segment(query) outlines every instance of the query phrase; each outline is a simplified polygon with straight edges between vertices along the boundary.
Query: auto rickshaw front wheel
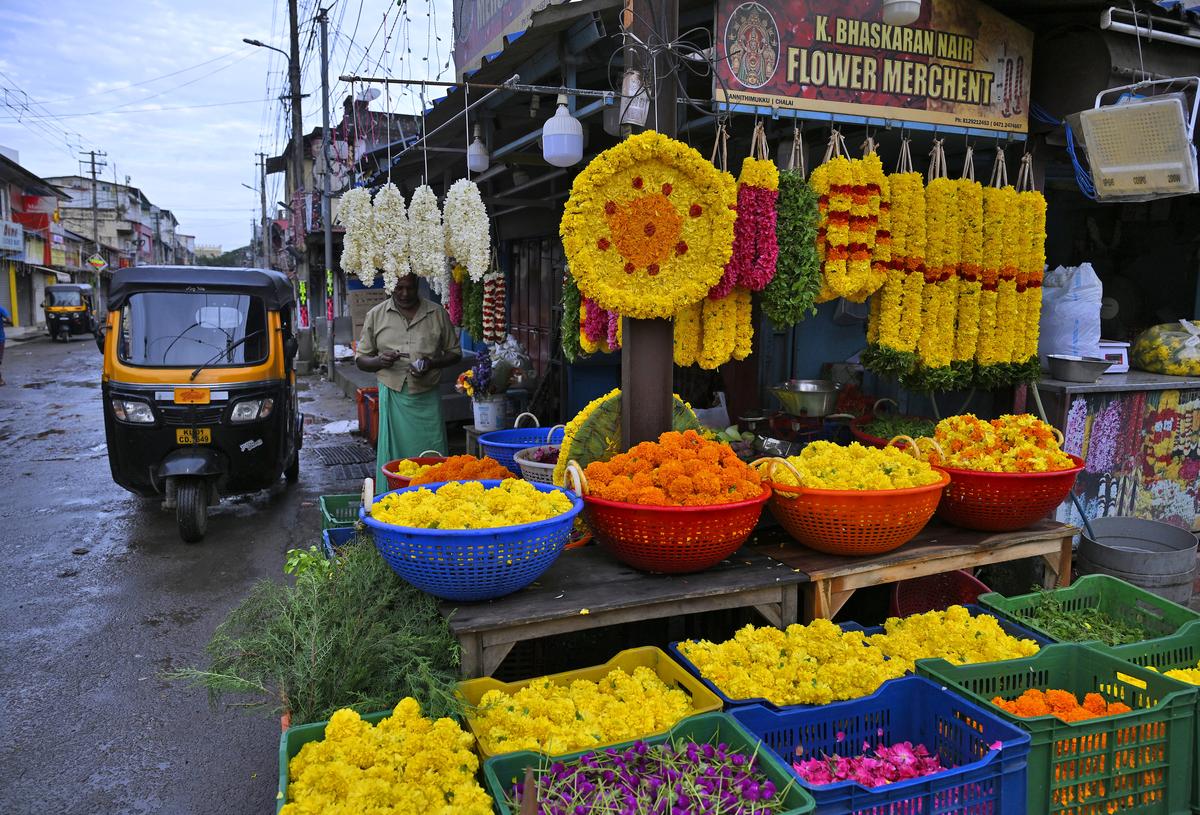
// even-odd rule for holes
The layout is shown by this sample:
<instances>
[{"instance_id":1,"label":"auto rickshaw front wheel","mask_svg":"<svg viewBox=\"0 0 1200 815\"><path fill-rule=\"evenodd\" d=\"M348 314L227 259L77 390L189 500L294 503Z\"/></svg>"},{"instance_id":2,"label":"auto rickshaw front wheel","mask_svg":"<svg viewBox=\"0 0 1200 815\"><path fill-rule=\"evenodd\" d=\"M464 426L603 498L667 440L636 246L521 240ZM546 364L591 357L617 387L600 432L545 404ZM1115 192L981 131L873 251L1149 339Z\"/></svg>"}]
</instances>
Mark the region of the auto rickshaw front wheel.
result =
<instances>
[{"instance_id":1,"label":"auto rickshaw front wheel","mask_svg":"<svg viewBox=\"0 0 1200 815\"><path fill-rule=\"evenodd\" d=\"M297 448L284 471L284 475L287 484L293 484L298 481L300 469L299 451Z\"/></svg>"},{"instance_id":2,"label":"auto rickshaw front wheel","mask_svg":"<svg viewBox=\"0 0 1200 815\"><path fill-rule=\"evenodd\" d=\"M209 492L208 486L202 478L191 477L179 479L176 486L176 512L177 524L180 536L184 542L195 543L203 539L207 529L207 515Z\"/></svg>"}]
</instances>

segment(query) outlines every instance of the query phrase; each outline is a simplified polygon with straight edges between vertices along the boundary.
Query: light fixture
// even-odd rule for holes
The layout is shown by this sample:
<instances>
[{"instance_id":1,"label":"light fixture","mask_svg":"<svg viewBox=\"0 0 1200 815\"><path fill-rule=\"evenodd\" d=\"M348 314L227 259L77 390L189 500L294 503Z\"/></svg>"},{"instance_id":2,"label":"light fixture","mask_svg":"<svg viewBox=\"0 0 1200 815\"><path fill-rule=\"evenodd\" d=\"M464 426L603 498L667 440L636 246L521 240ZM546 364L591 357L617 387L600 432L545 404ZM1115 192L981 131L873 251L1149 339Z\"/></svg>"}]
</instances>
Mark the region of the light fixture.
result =
<instances>
[{"instance_id":1,"label":"light fixture","mask_svg":"<svg viewBox=\"0 0 1200 815\"><path fill-rule=\"evenodd\" d=\"M885 24L900 26L909 25L917 20L921 12L921 0L882 0L882 19Z\"/></svg>"},{"instance_id":2,"label":"light fixture","mask_svg":"<svg viewBox=\"0 0 1200 815\"><path fill-rule=\"evenodd\" d=\"M647 120L649 109L649 98L643 85L641 75L637 70L630 69L625 72L622 83L622 90L620 123L638 126L644 126Z\"/></svg>"},{"instance_id":3,"label":"light fixture","mask_svg":"<svg viewBox=\"0 0 1200 815\"><path fill-rule=\"evenodd\" d=\"M470 171L478 173L482 173L488 169L490 162L488 150L481 139L481 128L479 124L474 125L474 139L467 148L467 166Z\"/></svg>"},{"instance_id":4,"label":"light fixture","mask_svg":"<svg viewBox=\"0 0 1200 815\"><path fill-rule=\"evenodd\" d=\"M581 161L583 150L583 125L567 111L567 94L559 94L557 98L557 109L554 116L547 120L542 130L543 156L548 163L557 167L569 167Z\"/></svg>"}]
</instances>

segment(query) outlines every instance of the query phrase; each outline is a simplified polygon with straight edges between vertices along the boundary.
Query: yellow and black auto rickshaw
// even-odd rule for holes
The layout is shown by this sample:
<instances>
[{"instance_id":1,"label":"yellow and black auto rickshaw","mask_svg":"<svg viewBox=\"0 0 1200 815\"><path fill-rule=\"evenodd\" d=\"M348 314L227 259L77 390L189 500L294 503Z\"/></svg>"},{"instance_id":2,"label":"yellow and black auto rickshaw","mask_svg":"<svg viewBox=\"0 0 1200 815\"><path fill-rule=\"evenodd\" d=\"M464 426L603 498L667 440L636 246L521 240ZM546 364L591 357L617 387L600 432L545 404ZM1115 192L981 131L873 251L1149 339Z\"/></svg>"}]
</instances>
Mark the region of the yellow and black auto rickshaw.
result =
<instances>
[{"instance_id":1,"label":"yellow and black auto rickshaw","mask_svg":"<svg viewBox=\"0 0 1200 815\"><path fill-rule=\"evenodd\" d=\"M293 361L297 348L292 286L284 274L268 270L203 267L144 266L117 270L109 285L107 322L96 336L104 356L102 390L108 454L114 482L143 497L163 496L163 508L175 510L180 536L187 542L199 541L206 532L208 506L217 504L222 494L246 493L270 487L283 475L290 484L298 478L303 429L297 399Z\"/></svg>"},{"instance_id":2,"label":"yellow and black auto rickshaw","mask_svg":"<svg viewBox=\"0 0 1200 815\"><path fill-rule=\"evenodd\" d=\"M93 288L87 284L56 284L45 287L45 298L42 304L47 328L52 340L62 339L69 342L71 335L86 334L93 334L97 326Z\"/></svg>"}]
</instances>

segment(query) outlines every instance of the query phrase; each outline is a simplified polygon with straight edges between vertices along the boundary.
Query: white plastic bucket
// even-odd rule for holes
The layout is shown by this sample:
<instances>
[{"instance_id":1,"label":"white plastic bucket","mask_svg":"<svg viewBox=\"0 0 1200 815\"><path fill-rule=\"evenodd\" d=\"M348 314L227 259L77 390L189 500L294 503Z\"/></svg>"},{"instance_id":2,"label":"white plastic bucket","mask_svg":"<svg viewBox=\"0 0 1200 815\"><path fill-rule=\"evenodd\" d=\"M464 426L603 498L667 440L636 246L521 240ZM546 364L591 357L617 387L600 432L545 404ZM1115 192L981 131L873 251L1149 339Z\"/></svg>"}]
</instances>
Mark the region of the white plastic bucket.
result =
<instances>
[{"instance_id":1,"label":"white plastic bucket","mask_svg":"<svg viewBox=\"0 0 1200 815\"><path fill-rule=\"evenodd\" d=\"M498 430L504 426L507 415L507 399L503 396L493 396L482 399L477 399L472 401L475 428L477 432L488 432Z\"/></svg>"}]
</instances>

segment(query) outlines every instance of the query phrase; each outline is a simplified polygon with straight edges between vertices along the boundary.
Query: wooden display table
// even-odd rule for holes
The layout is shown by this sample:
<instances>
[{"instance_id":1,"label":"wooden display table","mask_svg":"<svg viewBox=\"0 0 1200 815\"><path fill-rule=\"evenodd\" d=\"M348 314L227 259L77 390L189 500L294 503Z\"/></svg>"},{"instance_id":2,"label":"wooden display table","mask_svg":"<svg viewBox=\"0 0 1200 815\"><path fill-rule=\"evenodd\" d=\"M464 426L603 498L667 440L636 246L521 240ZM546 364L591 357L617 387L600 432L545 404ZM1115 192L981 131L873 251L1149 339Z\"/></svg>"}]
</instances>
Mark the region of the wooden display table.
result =
<instances>
[{"instance_id":1,"label":"wooden display table","mask_svg":"<svg viewBox=\"0 0 1200 815\"><path fill-rule=\"evenodd\" d=\"M467 678L492 675L516 642L530 639L618 624L708 611L755 607L772 625L784 627L797 621L797 584L805 580L803 575L763 554L744 548L710 570L690 575L658 575L641 572L621 564L600 548L594 545L564 552L547 572L530 586L504 598L478 603L443 602L439 608L462 647L462 675Z\"/></svg>"},{"instance_id":2,"label":"wooden display table","mask_svg":"<svg viewBox=\"0 0 1200 815\"><path fill-rule=\"evenodd\" d=\"M935 519L911 541L898 549L878 556L854 557L830 555L806 548L788 538L785 542L765 541L769 534L761 536L751 549L766 555L804 573L809 581L803 592L803 619L832 618L857 589L956 570L1033 557L1043 557L1053 575L1046 580L1047 588L1069 585L1071 574L1072 540L1078 528L1047 520L1040 521L1024 530L1000 533L977 532L947 525Z\"/></svg>"}]
</instances>

